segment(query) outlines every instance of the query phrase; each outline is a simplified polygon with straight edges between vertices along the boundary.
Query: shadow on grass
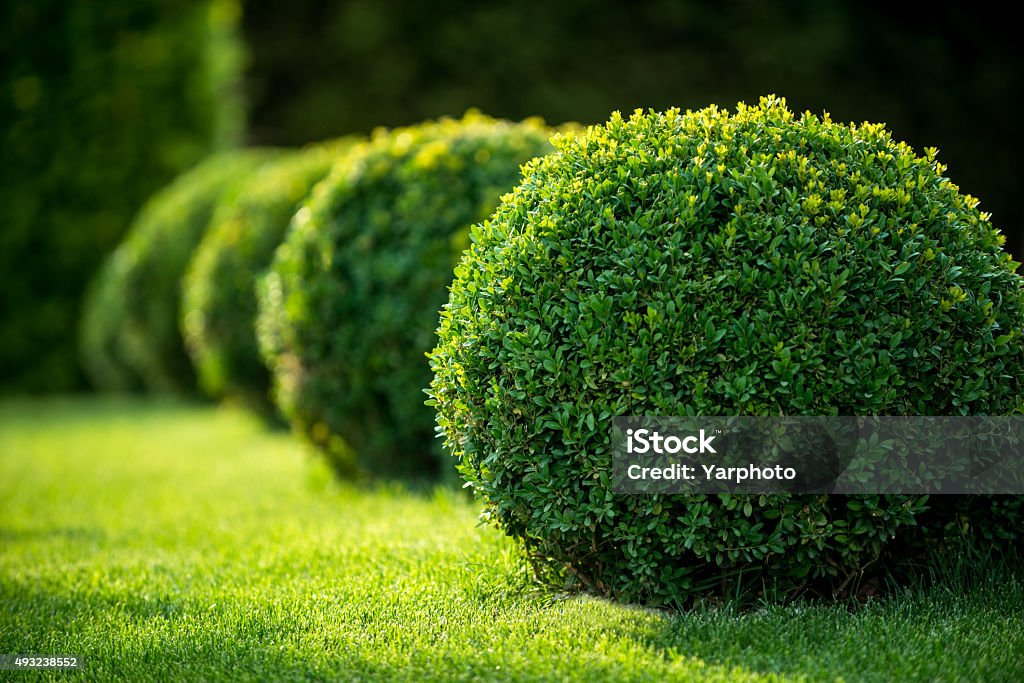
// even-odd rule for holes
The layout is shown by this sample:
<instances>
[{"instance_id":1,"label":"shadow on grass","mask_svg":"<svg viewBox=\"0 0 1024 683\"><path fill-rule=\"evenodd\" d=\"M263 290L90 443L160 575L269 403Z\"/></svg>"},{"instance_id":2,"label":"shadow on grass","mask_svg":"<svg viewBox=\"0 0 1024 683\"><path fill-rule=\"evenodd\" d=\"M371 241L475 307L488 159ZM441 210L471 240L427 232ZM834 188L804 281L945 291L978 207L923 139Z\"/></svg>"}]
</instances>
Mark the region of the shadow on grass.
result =
<instances>
[{"instance_id":1,"label":"shadow on grass","mask_svg":"<svg viewBox=\"0 0 1024 683\"><path fill-rule=\"evenodd\" d=\"M707 608L676 614L632 608L590 598L557 599L523 590L521 567L495 567L495 555L484 555L487 565L462 564L431 554L422 566L408 550L414 539L368 545L354 551L375 553L371 561L351 564L354 573L333 575L338 582L349 580L368 589L314 610L306 609L309 577L293 556L257 558L250 570L281 577L283 584L261 594L197 581L201 595L164 588L135 574L147 565L137 538L132 556L81 559L91 542L107 541L83 525L38 530L30 514L21 525L0 530L0 652L79 654L88 659L85 680L224 680L415 679L592 680L739 679L775 674L821 680L1024 680L1023 574L992 575L975 585L942 584L850 610L846 604L804 604L745 611ZM194 405L168 403L168 411L114 401L96 406L68 403L69 422L45 417L37 422L51 433L88 426L93 419L162 425L177 415L200 414ZM395 497L434 498L447 495L432 482L368 484L381 510ZM20 565L3 555L19 542L59 541L68 560L45 568L32 548ZM36 425L36 407L61 410L60 404L43 402L18 409L0 403L0 410ZM160 560L160 571L174 575L191 554L169 554ZM313 572L337 549L325 548L304 556ZM219 566L219 555L202 555L197 567ZM325 501L322 510L343 517L346 509ZM316 478L325 488L337 485L320 470ZM226 574L229 581L248 581L245 571Z\"/></svg>"},{"instance_id":2,"label":"shadow on grass","mask_svg":"<svg viewBox=\"0 0 1024 683\"><path fill-rule=\"evenodd\" d=\"M705 605L683 613L629 606L591 597L542 594L532 597L544 608L536 623L542 631L574 609L582 609L597 617L585 620L585 627L568 642L583 644L597 634L631 642L650 653L648 660L695 665L709 675L723 671L814 680L882 681L984 680L989 681L1024 681L1024 566L1016 559L975 567L971 574L960 574L894 591L886 597L865 603L849 601L803 601L788 605L774 604L751 609Z\"/></svg>"},{"instance_id":3,"label":"shadow on grass","mask_svg":"<svg viewBox=\"0 0 1024 683\"><path fill-rule=\"evenodd\" d=\"M737 664L761 672L808 676L812 679L885 680L1024 680L1024 572L1019 568L999 567L990 574L967 580L962 577L894 592L884 598L863 605L840 601L766 606L748 612L730 608L706 609L668 617L663 631L650 640L651 645L668 653L689 652L715 664Z\"/></svg>"},{"instance_id":4,"label":"shadow on grass","mask_svg":"<svg viewBox=\"0 0 1024 683\"><path fill-rule=\"evenodd\" d=\"M87 658L83 680L133 679L374 680L637 680L665 678L737 680L776 676L834 680L1024 680L1024 642L1019 615L1024 611L1024 585L1018 576L959 595L940 590L890 598L851 612L844 604L781 606L741 612L728 608L707 608L679 614L629 607L580 596L555 601L529 596L496 596L479 604L480 619L509 623L507 640L496 639L496 631L455 630L456 643L447 641L448 632L436 624L422 624L432 635L416 634L418 623L389 611L386 617L371 610L359 626L327 631L281 604L218 613L216 606L172 596L83 591L70 596L47 591L22 580L0 579L0 595L7 615L19 614L19 628L0 630L0 651L70 653ZM403 628L389 636L381 635L395 630L396 616Z\"/></svg>"},{"instance_id":5,"label":"shadow on grass","mask_svg":"<svg viewBox=\"0 0 1024 683\"><path fill-rule=\"evenodd\" d=\"M96 544L106 540L107 534L103 529L92 527L22 528L0 526L0 547L9 544L27 542L55 542L85 544Z\"/></svg>"},{"instance_id":6,"label":"shadow on grass","mask_svg":"<svg viewBox=\"0 0 1024 683\"><path fill-rule=\"evenodd\" d=\"M105 393L101 395L83 394L15 396L0 396L0 422L23 429L45 427L52 428L54 424L71 429L101 425L107 427L125 422L156 421L164 423L175 417L194 417L219 410L234 414L251 423L253 427L274 434L287 434L289 429L285 420L275 413L250 409L238 402L228 401L219 402L198 394L185 396L166 394Z\"/></svg>"},{"instance_id":7,"label":"shadow on grass","mask_svg":"<svg viewBox=\"0 0 1024 683\"><path fill-rule=\"evenodd\" d=\"M85 658L85 670L65 673L60 676L82 680L262 680L285 681L337 680L574 680L597 681L651 680L651 661L618 657L600 657L574 643L565 643L567 649L530 647L525 640L521 649L511 649L498 642L471 642L448 648L443 641L424 649L418 641L396 638L391 642L380 638L380 630L392 626L370 622L344 639L311 627L302 617L274 610L252 612L219 621L210 614L215 607L167 596L140 597L132 594L87 592L71 596L41 590L22 581L0 580L0 597L8 614L20 613L24 618L18 629L0 629L0 651L73 654ZM737 667L718 667L687 657L684 672L695 680L758 679L757 675ZM639 624L613 624L602 631L605 636L641 642L654 635ZM373 645L361 646L364 635ZM207 619L204 629L194 626Z\"/></svg>"}]
</instances>

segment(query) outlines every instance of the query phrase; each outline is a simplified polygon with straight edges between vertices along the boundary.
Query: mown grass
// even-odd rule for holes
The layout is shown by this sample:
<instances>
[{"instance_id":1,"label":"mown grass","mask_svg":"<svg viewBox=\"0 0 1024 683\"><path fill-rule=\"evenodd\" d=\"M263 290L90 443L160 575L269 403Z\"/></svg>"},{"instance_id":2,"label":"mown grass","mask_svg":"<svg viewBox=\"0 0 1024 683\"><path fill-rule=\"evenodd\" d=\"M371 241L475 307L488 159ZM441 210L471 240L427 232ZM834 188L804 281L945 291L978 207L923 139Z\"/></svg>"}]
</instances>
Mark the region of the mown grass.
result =
<instances>
[{"instance_id":1,"label":"mown grass","mask_svg":"<svg viewBox=\"0 0 1024 683\"><path fill-rule=\"evenodd\" d=\"M243 414L204 406L84 400L0 402L0 653L77 654L87 658L81 673L49 672L32 678L107 680L741 680L917 680L1024 681L1024 581L1008 569L969 582L961 578L853 608L844 604L765 607L746 612L710 607L679 615L624 606L580 596L564 598L535 591L512 544L491 529L476 527L476 506L452 492L413 493L396 486L369 489L334 483L326 469L286 435L268 432ZM0 672L24 681L29 675Z\"/></svg>"}]
</instances>

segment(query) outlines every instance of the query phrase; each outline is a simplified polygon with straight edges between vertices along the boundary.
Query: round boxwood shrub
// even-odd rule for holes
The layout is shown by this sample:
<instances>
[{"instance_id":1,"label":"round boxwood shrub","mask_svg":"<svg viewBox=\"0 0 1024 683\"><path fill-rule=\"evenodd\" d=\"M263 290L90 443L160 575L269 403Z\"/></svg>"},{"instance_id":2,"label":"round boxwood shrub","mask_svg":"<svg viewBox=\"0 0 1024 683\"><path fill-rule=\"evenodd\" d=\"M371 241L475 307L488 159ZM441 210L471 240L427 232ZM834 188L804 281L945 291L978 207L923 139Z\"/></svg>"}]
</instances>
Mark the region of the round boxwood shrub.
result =
<instances>
[{"instance_id":1,"label":"round boxwood shrub","mask_svg":"<svg viewBox=\"0 0 1024 683\"><path fill-rule=\"evenodd\" d=\"M261 412L271 413L269 374L259 354L255 332L257 276L267 269L292 217L315 183L324 178L338 159L353 143L353 139L343 139L297 151L264 166L249 176L222 201L193 257L184 281L181 327L186 346L197 373L200 389L215 397L232 397Z\"/></svg>"},{"instance_id":2,"label":"round boxwood shrub","mask_svg":"<svg viewBox=\"0 0 1024 683\"><path fill-rule=\"evenodd\" d=\"M134 392L144 389L142 379L132 367L121 343L121 334L125 318L124 300L122 286L130 260L123 243L106 260L97 276L92 281L85 295L79 328L79 353L80 363L92 386L103 391L122 392Z\"/></svg>"},{"instance_id":3,"label":"round boxwood shrub","mask_svg":"<svg viewBox=\"0 0 1024 683\"><path fill-rule=\"evenodd\" d=\"M189 392L195 389L195 377L180 335L178 325L181 281L192 253L199 242L219 201L233 184L279 153L266 150L241 150L213 156L182 175L150 199L136 218L125 239L101 273L101 280L94 285L83 318L82 340L84 365L90 370L93 383L100 388L124 388L124 378L136 376L148 390L164 392Z\"/></svg>"},{"instance_id":4,"label":"round boxwood shrub","mask_svg":"<svg viewBox=\"0 0 1024 683\"><path fill-rule=\"evenodd\" d=\"M431 412L424 404L423 390L431 377L425 354L432 346L437 311L444 301L457 257L468 244L468 226L485 217L517 182L522 164L547 150L551 131L536 119L513 124L470 112L462 120L446 119L374 134L371 140L355 147L316 189L296 217L262 287L258 332L264 354L274 376L276 401L298 431L324 450L339 473L421 473L438 469L439 461Z\"/></svg>"},{"instance_id":5,"label":"round boxwood shrub","mask_svg":"<svg viewBox=\"0 0 1024 683\"><path fill-rule=\"evenodd\" d=\"M758 107L621 115L577 138L556 139L557 152L526 167L523 182L473 234L473 244L458 267L430 361L435 374L429 393L449 449L461 459L460 470L486 502L486 517L523 542L541 578L633 601L680 605L705 589L836 590L868 564L893 566L953 528L1011 539L1017 532L1007 519L1019 519L1019 500L909 496L618 496L611 492L610 419L617 415L999 415L1020 411L1024 370L1021 278L976 200L958 193L929 149L923 158L875 124L843 125L809 114L795 116L780 99L763 98Z\"/></svg>"}]
</instances>

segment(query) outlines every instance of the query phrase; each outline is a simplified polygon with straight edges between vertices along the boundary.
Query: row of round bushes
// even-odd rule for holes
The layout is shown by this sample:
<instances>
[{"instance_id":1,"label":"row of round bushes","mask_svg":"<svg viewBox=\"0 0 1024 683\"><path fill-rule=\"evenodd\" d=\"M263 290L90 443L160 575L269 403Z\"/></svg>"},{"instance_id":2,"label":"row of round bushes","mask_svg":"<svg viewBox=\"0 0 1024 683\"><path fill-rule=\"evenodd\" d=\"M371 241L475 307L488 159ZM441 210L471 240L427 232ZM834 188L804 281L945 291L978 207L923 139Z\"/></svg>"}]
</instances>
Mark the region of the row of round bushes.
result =
<instances>
[{"instance_id":1,"label":"row of round bushes","mask_svg":"<svg viewBox=\"0 0 1024 683\"><path fill-rule=\"evenodd\" d=\"M214 156L179 178L148 201L138 216L125 239L105 265L87 300L82 329L83 365L97 386L109 389L128 389L140 384L153 391L189 391L195 384L195 376L178 331L181 278L219 203L232 186L258 165L273 160L278 153L268 150L243 150Z\"/></svg>"},{"instance_id":2,"label":"row of round bushes","mask_svg":"<svg viewBox=\"0 0 1024 683\"><path fill-rule=\"evenodd\" d=\"M486 217L515 183L524 162L549 151L550 129L537 119L512 124L471 112L459 120L446 119L374 134L370 140L342 139L300 150L249 150L216 156L184 175L151 199L92 287L82 325L83 362L96 385L104 389L187 393L198 387L210 395L239 401L269 416L274 414L269 391L295 429L323 450L339 473L428 473L438 471L440 442L433 438L433 412L423 404L430 373L426 356L456 260L468 244L469 226ZM256 287L274 260L267 282Z\"/></svg>"},{"instance_id":3,"label":"row of round bushes","mask_svg":"<svg viewBox=\"0 0 1024 683\"><path fill-rule=\"evenodd\" d=\"M256 282L258 275L268 267L292 217L315 184L327 175L335 163L356 141L352 138L346 138L288 154L245 175L221 200L190 263L183 281L181 319L185 345L195 365L201 390L214 397L232 396L261 413L273 413L269 398L270 378L257 347L254 325L257 313Z\"/></svg>"},{"instance_id":4,"label":"row of round bushes","mask_svg":"<svg viewBox=\"0 0 1024 683\"><path fill-rule=\"evenodd\" d=\"M936 547L974 537L1013 543L1023 520L1020 499L901 496L618 496L611 493L609 420L616 415L1001 415L1021 412L1023 281L986 216L946 178L932 151L920 157L877 125L847 126L808 114L798 118L777 98L765 98L755 107L615 116L605 125L557 136L536 120L513 124L473 114L295 152L253 151L209 162L153 199L95 287L82 342L96 377L108 386L171 389L193 386L186 351L204 390L271 412L267 389L296 431L322 450L340 475L422 473L438 469L433 409L445 445L485 505L485 517L523 543L541 579L630 600L676 605L705 590L750 586L780 594L846 585L868 566L896 569Z\"/></svg>"}]
</instances>

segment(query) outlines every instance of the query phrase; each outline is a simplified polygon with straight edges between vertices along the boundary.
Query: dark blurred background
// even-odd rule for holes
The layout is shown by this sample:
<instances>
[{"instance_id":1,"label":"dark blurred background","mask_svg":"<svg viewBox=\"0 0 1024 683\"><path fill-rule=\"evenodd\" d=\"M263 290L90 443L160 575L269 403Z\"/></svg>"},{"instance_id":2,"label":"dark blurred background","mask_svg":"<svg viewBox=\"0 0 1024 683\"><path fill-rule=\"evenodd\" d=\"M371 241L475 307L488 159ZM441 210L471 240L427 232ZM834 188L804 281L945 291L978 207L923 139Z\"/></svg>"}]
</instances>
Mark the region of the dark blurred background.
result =
<instances>
[{"instance_id":1,"label":"dark blurred background","mask_svg":"<svg viewBox=\"0 0 1024 683\"><path fill-rule=\"evenodd\" d=\"M0 210L0 391L68 391L85 387L75 346L83 291L108 252L114 248L145 199L180 172L215 150L237 145L244 137L244 111L240 80L244 50L238 30L241 9L236 0L2 0L0 8Z\"/></svg>"},{"instance_id":2,"label":"dark blurred background","mask_svg":"<svg viewBox=\"0 0 1024 683\"><path fill-rule=\"evenodd\" d=\"M931 3L918 13L895 11L891 3L800 0L783 4L748 1L642 0L625 4L579 0L500 2L489 0L305 0L244 2L239 21L229 0L136 0L124 3L76 3L71 0L6 1L2 17L4 151L0 153L3 291L0 295L0 390L70 390L84 386L74 362L75 315L81 290L147 193L203 154L243 138L249 144L296 144L478 108L492 115L514 118L539 115L551 122L599 123L615 109L727 106L771 92L785 96L793 108L830 111L836 121L880 121L916 148L937 146L950 177L992 214L1014 255L1024 254L1024 210L1016 195L1016 168L1023 144L1013 121L1022 89L1017 25L1009 11L963 3ZM241 44L248 53L247 68L232 72L233 51ZM237 92L247 101L248 126L243 136ZM68 180L86 172L102 179L94 182Z\"/></svg>"}]
</instances>

